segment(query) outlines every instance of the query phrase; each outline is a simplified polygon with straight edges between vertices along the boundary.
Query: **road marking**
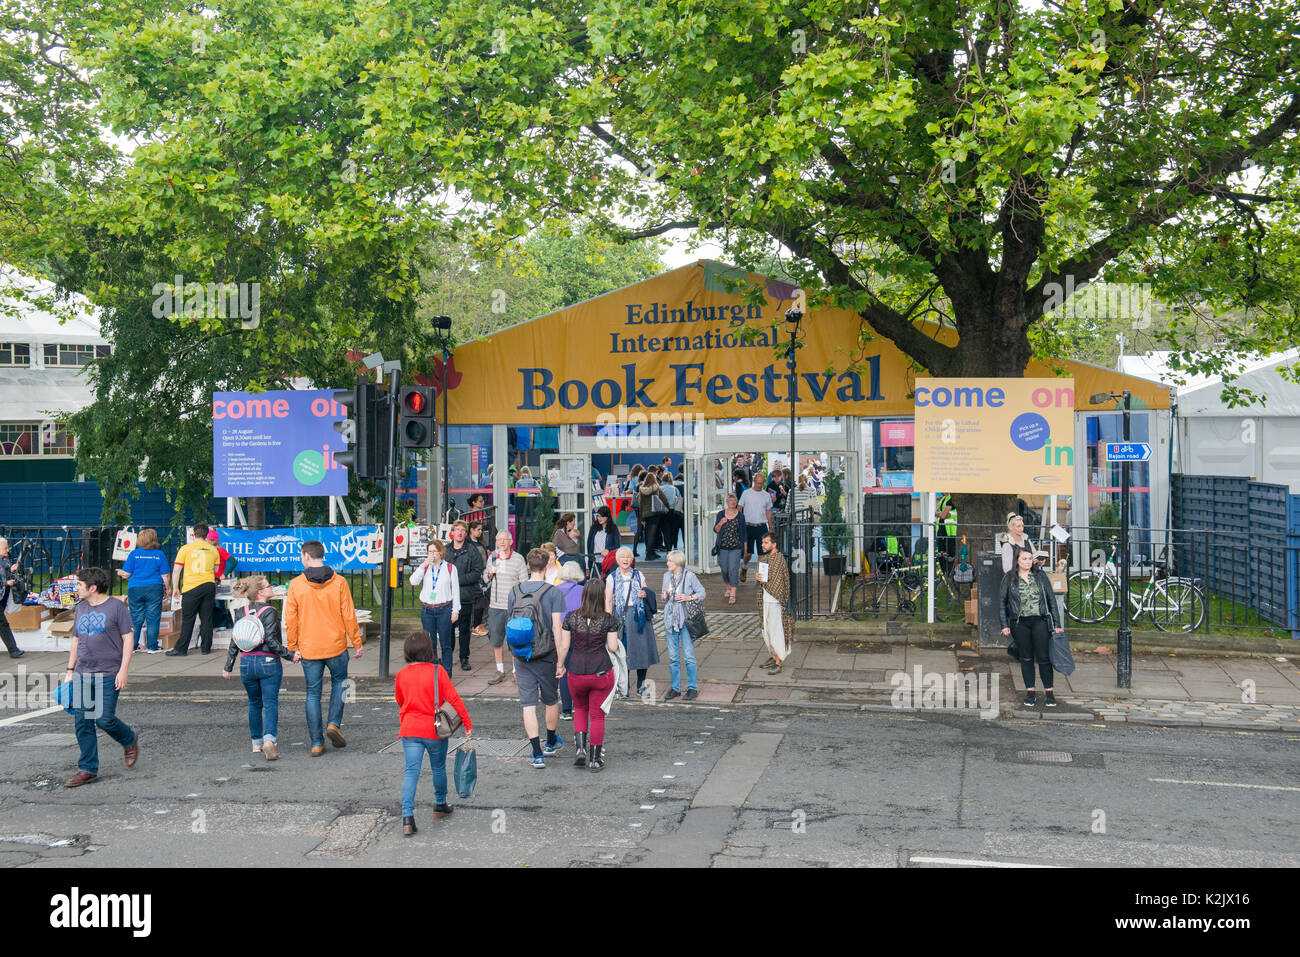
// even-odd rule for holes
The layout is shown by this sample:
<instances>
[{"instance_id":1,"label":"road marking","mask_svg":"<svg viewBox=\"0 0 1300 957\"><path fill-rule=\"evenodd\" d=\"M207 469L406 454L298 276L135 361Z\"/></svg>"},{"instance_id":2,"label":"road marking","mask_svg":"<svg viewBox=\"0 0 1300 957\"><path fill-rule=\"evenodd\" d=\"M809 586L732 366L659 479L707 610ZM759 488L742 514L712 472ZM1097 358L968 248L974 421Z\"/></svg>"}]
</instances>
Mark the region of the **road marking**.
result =
<instances>
[{"instance_id":1,"label":"road marking","mask_svg":"<svg viewBox=\"0 0 1300 957\"><path fill-rule=\"evenodd\" d=\"M998 868L1056 868L1056 865L1035 864L975 859L963 859L943 857L919 856L911 856L908 863L924 863L957 866L968 866Z\"/></svg>"},{"instance_id":2,"label":"road marking","mask_svg":"<svg viewBox=\"0 0 1300 957\"><path fill-rule=\"evenodd\" d=\"M33 718L65 710L61 705L55 705L53 706L0 720L0 726L7 726Z\"/></svg>"},{"instance_id":3,"label":"road marking","mask_svg":"<svg viewBox=\"0 0 1300 957\"><path fill-rule=\"evenodd\" d=\"M784 735L777 733L746 732L741 735L741 740L729 748L709 773L691 804L692 808L740 808L773 758Z\"/></svg>"},{"instance_id":4,"label":"road marking","mask_svg":"<svg viewBox=\"0 0 1300 957\"><path fill-rule=\"evenodd\" d=\"M1148 782L1159 783L1166 783L1182 785L1228 787L1277 791L1283 791L1300 792L1300 787L1251 784L1231 782L1222 782L1153 778Z\"/></svg>"}]
</instances>

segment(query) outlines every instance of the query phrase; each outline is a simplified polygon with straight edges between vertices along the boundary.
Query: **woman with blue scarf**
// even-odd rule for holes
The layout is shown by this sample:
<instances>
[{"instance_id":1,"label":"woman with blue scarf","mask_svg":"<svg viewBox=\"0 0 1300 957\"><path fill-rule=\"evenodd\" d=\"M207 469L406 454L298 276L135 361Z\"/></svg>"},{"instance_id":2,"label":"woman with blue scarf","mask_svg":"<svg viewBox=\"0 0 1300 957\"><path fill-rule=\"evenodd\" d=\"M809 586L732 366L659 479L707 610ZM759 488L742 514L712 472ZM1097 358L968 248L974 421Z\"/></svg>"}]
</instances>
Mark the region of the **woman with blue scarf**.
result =
<instances>
[{"instance_id":1,"label":"woman with blue scarf","mask_svg":"<svg viewBox=\"0 0 1300 957\"><path fill-rule=\"evenodd\" d=\"M628 672L635 670L637 695L645 695L645 680L648 669L659 661L657 646L653 629L653 619L656 609L654 593L648 589L642 573L632 567L633 555L631 548L623 546L616 553L616 566L606 581L606 610L620 621L620 638L626 648Z\"/></svg>"}]
</instances>

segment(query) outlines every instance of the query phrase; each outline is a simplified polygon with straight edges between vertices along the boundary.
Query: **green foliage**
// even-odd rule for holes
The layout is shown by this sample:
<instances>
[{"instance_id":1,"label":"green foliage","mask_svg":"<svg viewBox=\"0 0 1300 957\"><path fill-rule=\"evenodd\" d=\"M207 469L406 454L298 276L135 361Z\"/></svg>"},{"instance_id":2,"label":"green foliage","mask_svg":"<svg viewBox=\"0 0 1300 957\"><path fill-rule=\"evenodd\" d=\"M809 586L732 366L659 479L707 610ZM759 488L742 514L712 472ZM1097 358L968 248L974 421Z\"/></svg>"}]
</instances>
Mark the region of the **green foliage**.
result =
<instances>
[{"instance_id":1,"label":"green foliage","mask_svg":"<svg viewBox=\"0 0 1300 957\"><path fill-rule=\"evenodd\" d=\"M1049 328L1053 286L1145 281L1174 314L1159 343L1173 350L1213 340L1215 348L1187 361L1212 372L1231 354L1300 340L1296 310L1300 37L1290 0L1246 0L1209 6L1190 0L1097 0L1045 5L889 0L863 6L804 0L400 0L377 4L213 0L202 8L165 0L90 5L78 0L0 0L0 94L15 107L0 110L0 260L51 275L109 308L128 309L158 280L260 282L263 322L240 339L250 356L293 356L372 348L387 336L415 373L433 348L421 311L459 302L474 322L457 331L466 337L532 309L505 284L507 312L445 280L441 299L424 283L450 237L493 252L539 228L595 220L590 237L634 239L692 227L739 265L755 266L778 249L787 274L819 300L852 307L863 319L858 341L842 343L848 365L872 336L885 336L933 375L1021 375L1032 352L1059 353L1067 335L1030 340L1035 327ZM195 318L191 335L222 335L226 319ZM580 278L591 252L565 253Z\"/></svg>"},{"instance_id":2,"label":"green foliage","mask_svg":"<svg viewBox=\"0 0 1300 957\"><path fill-rule=\"evenodd\" d=\"M658 243L647 241L616 245L585 231L574 235L535 234L523 241L492 251L464 239L430 242L428 251L429 265L421 271L419 316L452 315L454 338L462 342L485 337L502 328L532 319L615 290L660 273L663 269Z\"/></svg>"},{"instance_id":3,"label":"green foliage","mask_svg":"<svg viewBox=\"0 0 1300 957\"><path fill-rule=\"evenodd\" d=\"M843 484L839 475L832 469L826 475L824 480L825 498L821 514L821 532L824 549L827 555L844 555L850 536L848 525L844 521L843 496Z\"/></svg>"},{"instance_id":4,"label":"green foliage","mask_svg":"<svg viewBox=\"0 0 1300 957\"><path fill-rule=\"evenodd\" d=\"M552 492L549 482L549 477L543 468L540 480L540 492L535 504L534 516L535 522L532 548L539 548L552 541L555 531L557 514L556 509L556 495Z\"/></svg>"}]
</instances>

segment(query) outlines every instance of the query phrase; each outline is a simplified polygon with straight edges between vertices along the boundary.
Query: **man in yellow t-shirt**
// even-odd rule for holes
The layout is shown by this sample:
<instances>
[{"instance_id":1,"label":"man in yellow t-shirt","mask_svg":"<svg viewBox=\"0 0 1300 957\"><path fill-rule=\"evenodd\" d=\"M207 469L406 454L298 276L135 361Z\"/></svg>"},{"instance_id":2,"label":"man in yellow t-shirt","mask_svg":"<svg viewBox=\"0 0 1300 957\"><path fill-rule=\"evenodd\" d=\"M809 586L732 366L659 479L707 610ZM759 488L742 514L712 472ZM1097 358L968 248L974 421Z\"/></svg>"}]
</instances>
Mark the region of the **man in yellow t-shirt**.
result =
<instances>
[{"instance_id":1,"label":"man in yellow t-shirt","mask_svg":"<svg viewBox=\"0 0 1300 957\"><path fill-rule=\"evenodd\" d=\"M170 656L182 656L187 655L196 615L199 619L201 652L205 655L211 653L216 585L215 571L220 561L219 553L213 543L207 540L209 529L205 523L193 526L193 540L178 551L174 565L173 610L179 600L182 614L180 636L175 647L165 653Z\"/></svg>"}]
</instances>

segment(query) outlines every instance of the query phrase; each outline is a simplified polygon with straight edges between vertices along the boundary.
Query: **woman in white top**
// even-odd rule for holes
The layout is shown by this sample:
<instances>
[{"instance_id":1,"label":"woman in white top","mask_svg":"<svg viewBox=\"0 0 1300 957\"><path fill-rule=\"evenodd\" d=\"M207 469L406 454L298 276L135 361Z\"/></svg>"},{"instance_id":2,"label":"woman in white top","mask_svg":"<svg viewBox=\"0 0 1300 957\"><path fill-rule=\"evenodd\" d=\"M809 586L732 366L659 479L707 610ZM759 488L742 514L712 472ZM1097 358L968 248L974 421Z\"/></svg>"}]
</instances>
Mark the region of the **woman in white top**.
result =
<instances>
[{"instance_id":1,"label":"woman in white top","mask_svg":"<svg viewBox=\"0 0 1300 957\"><path fill-rule=\"evenodd\" d=\"M453 626L458 620L461 609L459 584L455 565L444 561L446 548L442 541L434 539L429 542L426 559L409 578L411 586L420 586L421 616L422 627L436 642L441 651L441 663L450 675L454 640Z\"/></svg>"},{"instance_id":2,"label":"woman in white top","mask_svg":"<svg viewBox=\"0 0 1300 957\"><path fill-rule=\"evenodd\" d=\"M1025 532L1025 525L1023 517L1015 513L1009 513L1006 520L1007 532L1001 550L1004 573L1010 573L1015 566L1015 557L1017 548L1027 548L1032 554L1035 550L1035 545Z\"/></svg>"}]
</instances>

